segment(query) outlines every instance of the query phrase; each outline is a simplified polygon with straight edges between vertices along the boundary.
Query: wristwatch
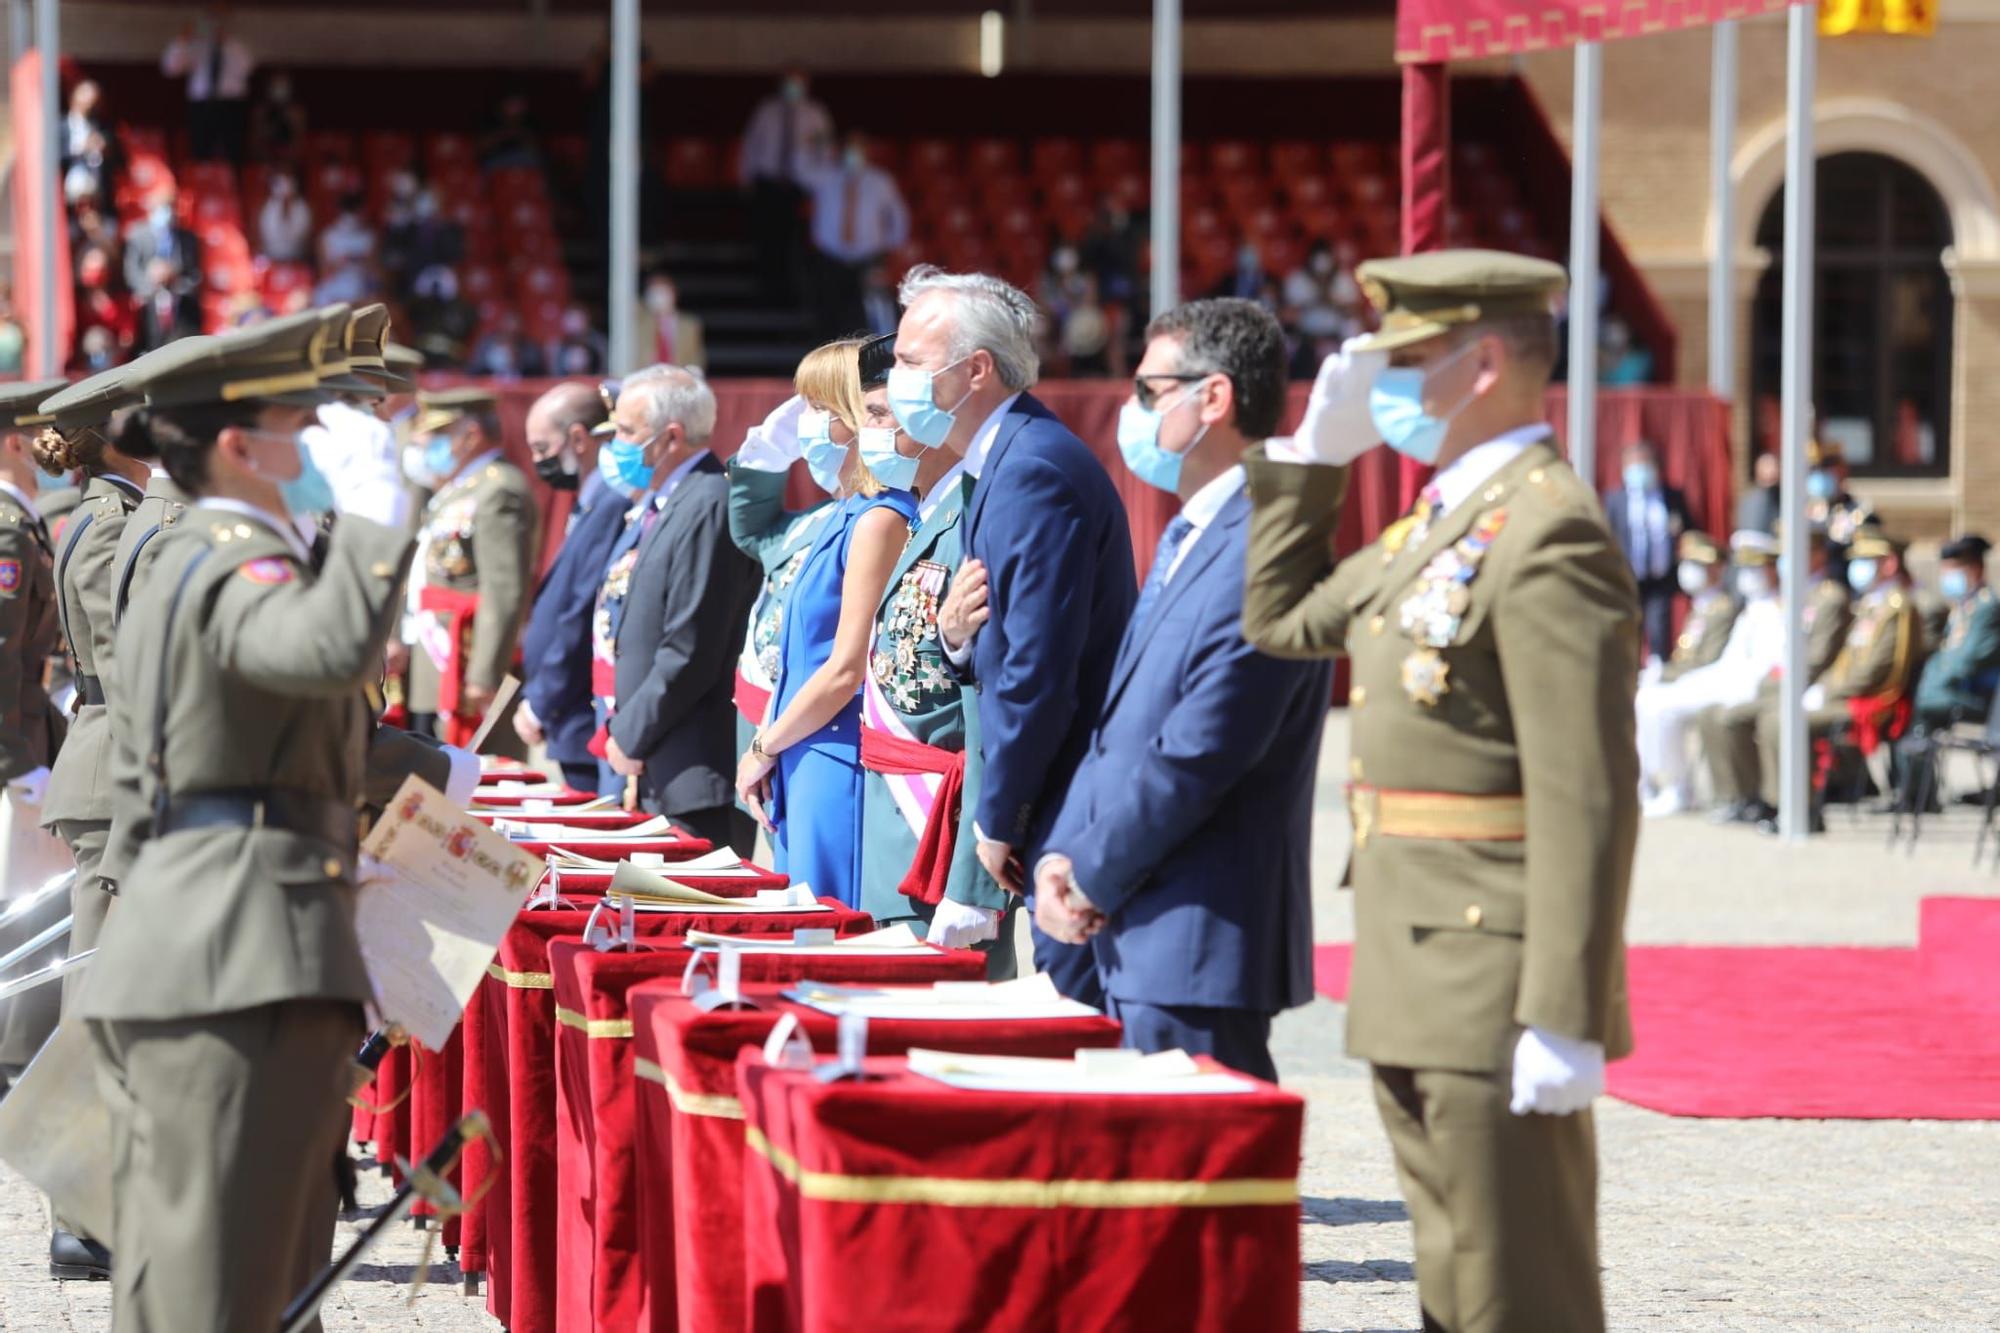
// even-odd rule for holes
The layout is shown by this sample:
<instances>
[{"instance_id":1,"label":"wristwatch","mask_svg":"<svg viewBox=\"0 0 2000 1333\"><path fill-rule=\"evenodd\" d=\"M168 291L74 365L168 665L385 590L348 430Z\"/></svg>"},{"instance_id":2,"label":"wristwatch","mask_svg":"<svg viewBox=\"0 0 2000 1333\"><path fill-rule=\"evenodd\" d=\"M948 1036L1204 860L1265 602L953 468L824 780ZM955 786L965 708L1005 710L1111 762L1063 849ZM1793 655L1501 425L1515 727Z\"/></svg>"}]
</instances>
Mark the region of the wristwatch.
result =
<instances>
[{"instance_id":1,"label":"wristwatch","mask_svg":"<svg viewBox=\"0 0 2000 1333\"><path fill-rule=\"evenodd\" d=\"M769 762L774 759L764 747L761 733L753 735L750 744L750 752L761 760Z\"/></svg>"}]
</instances>

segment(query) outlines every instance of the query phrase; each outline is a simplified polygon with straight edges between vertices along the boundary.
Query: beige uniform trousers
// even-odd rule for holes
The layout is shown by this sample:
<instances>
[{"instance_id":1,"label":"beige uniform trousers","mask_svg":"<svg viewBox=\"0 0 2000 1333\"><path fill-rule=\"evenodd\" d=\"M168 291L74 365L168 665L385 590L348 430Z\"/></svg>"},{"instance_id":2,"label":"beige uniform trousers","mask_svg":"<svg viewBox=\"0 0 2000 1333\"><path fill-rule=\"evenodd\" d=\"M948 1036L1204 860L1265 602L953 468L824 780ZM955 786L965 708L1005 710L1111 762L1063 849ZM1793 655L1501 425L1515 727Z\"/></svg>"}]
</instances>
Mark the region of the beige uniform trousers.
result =
<instances>
[{"instance_id":1,"label":"beige uniform trousers","mask_svg":"<svg viewBox=\"0 0 2000 1333\"><path fill-rule=\"evenodd\" d=\"M1450 1333L1599 1333L1604 1327L1596 1226L1597 1162L1592 1114L1515 1116L1509 1109L1509 1075L1374 1066L1376 1102L1393 1148L1396 1170L1413 1226L1419 1296L1427 1324Z\"/></svg>"},{"instance_id":2,"label":"beige uniform trousers","mask_svg":"<svg viewBox=\"0 0 2000 1333\"><path fill-rule=\"evenodd\" d=\"M113 1327L120 1333L272 1333L285 1306L330 1259L336 1217L334 1163L351 1121L349 1070L363 1033L361 1011L350 1002L295 1000L228 1013L174 1021L93 1020L90 1026L98 1055L98 1082L113 1119L114 1275Z\"/></svg>"}]
</instances>

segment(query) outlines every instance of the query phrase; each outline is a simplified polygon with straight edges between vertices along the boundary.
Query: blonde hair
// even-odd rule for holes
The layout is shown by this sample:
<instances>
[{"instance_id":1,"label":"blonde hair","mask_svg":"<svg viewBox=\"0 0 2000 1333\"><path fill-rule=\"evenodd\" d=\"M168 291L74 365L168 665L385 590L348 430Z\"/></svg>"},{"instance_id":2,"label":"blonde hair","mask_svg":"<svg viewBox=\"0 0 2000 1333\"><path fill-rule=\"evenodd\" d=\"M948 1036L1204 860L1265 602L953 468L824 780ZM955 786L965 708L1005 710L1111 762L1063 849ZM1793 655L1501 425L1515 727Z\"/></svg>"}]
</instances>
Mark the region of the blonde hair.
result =
<instances>
[{"instance_id":1,"label":"blonde hair","mask_svg":"<svg viewBox=\"0 0 2000 1333\"><path fill-rule=\"evenodd\" d=\"M858 434L865 419L864 397L859 376L859 350L865 339L842 339L822 345L807 354L800 363L793 379L796 392L811 404L829 411L843 422L856 437L849 448L854 476L853 493L873 497L886 489L860 458Z\"/></svg>"}]
</instances>

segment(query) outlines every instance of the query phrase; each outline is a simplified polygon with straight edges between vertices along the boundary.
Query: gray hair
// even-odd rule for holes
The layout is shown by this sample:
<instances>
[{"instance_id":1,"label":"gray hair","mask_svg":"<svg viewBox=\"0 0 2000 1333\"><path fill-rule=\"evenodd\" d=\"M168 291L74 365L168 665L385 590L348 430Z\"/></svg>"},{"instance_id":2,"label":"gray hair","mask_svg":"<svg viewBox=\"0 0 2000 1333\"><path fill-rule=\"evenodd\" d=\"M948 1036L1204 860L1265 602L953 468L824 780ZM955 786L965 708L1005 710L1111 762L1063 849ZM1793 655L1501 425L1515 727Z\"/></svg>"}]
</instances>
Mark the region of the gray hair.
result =
<instances>
[{"instance_id":1,"label":"gray hair","mask_svg":"<svg viewBox=\"0 0 2000 1333\"><path fill-rule=\"evenodd\" d=\"M715 428L717 405L713 392L699 368L657 364L625 376L620 387L620 396L641 390L649 428L657 433L676 421L682 425L690 441L697 445L706 443Z\"/></svg>"},{"instance_id":2,"label":"gray hair","mask_svg":"<svg viewBox=\"0 0 2000 1333\"><path fill-rule=\"evenodd\" d=\"M1035 338L1042 318L1039 308L1024 292L999 278L983 273L951 274L934 265L920 264L908 271L899 285L899 301L906 309L927 292L946 292L955 298L949 356L955 361L982 349L992 355L1000 381L1011 390L1020 391L1034 386L1040 370Z\"/></svg>"}]
</instances>

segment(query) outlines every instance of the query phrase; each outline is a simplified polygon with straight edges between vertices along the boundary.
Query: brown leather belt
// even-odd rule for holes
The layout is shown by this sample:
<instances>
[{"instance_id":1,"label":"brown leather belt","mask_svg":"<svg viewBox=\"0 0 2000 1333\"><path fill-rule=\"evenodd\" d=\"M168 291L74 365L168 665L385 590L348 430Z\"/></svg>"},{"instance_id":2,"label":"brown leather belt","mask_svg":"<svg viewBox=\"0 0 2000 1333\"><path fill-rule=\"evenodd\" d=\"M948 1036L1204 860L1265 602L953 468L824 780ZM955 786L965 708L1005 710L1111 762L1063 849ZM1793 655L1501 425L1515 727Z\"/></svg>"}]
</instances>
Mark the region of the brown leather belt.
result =
<instances>
[{"instance_id":1,"label":"brown leather belt","mask_svg":"<svg viewBox=\"0 0 2000 1333\"><path fill-rule=\"evenodd\" d=\"M1364 846L1373 837L1458 841L1522 841L1525 837L1525 800L1521 794L1479 795L1391 790L1353 783L1347 789L1356 847Z\"/></svg>"}]
</instances>

